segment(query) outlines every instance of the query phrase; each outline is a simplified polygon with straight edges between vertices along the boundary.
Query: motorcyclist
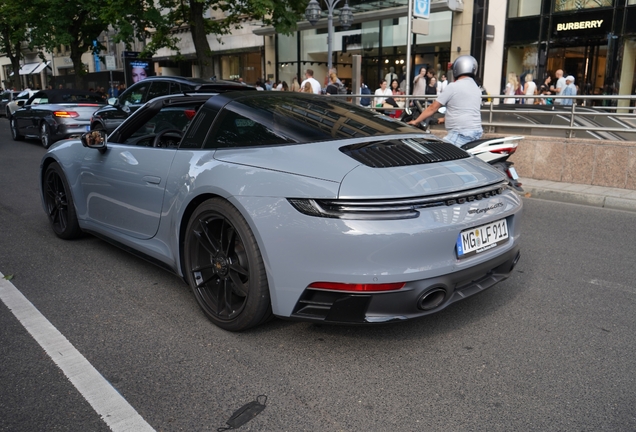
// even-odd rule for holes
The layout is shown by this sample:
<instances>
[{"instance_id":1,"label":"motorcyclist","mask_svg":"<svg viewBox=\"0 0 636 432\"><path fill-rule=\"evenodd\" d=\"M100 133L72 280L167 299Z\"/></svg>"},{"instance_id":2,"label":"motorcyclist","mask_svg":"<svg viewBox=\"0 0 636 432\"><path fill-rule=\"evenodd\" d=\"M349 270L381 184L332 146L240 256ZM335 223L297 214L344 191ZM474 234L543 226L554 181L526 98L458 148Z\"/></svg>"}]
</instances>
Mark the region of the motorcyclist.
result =
<instances>
[{"instance_id":1,"label":"motorcyclist","mask_svg":"<svg viewBox=\"0 0 636 432\"><path fill-rule=\"evenodd\" d=\"M457 146L482 138L483 130L481 124L481 90L474 80L478 65L476 59L469 55L462 55L455 60L452 67L453 74L455 81L449 84L443 92L415 119L407 123L415 126L438 111L442 106L446 106L445 118L440 119L439 123L445 123L448 134L443 139Z\"/></svg>"}]
</instances>

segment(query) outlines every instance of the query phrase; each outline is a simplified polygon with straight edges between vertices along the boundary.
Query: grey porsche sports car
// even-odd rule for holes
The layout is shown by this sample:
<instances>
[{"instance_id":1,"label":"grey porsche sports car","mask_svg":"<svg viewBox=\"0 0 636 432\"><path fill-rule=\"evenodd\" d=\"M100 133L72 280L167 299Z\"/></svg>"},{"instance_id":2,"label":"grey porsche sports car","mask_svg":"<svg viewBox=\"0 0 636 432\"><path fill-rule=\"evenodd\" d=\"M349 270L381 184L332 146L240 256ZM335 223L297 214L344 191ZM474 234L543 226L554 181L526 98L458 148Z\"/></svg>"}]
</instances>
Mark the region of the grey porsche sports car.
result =
<instances>
[{"instance_id":1,"label":"grey porsche sports car","mask_svg":"<svg viewBox=\"0 0 636 432\"><path fill-rule=\"evenodd\" d=\"M258 325L273 316L317 322L370 323L398 321L430 314L488 288L508 277L519 259L521 198L506 186L504 175L466 152L389 117L325 96L280 92L235 92L220 94L184 94L157 98L144 105L107 137L104 131L91 131L77 140L60 141L45 154L41 166L42 203L56 235L67 240L89 232L184 277L206 315L218 326L236 332Z\"/></svg>"}]
</instances>

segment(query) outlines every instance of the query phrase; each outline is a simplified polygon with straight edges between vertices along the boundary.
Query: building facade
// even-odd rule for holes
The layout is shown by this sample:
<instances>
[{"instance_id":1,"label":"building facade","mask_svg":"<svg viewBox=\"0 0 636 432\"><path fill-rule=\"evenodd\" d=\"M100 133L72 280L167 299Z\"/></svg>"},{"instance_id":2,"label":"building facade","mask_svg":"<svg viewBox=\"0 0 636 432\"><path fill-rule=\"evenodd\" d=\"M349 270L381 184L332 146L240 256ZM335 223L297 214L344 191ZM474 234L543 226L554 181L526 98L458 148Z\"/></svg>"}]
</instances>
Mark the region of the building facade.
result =
<instances>
[{"instance_id":1,"label":"building facade","mask_svg":"<svg viewBox=\"0 0 636 432\"><path fill-rule=\"evenodd\" d=\"M636 83L636 0L509 0L507 15L504 48L504 72L531 73L541 82L548 75L554 76L556 70L561 69L568 75L574 76L581 95L609 94L614 95L634 95Z\"/></svg>"}]
</instances>

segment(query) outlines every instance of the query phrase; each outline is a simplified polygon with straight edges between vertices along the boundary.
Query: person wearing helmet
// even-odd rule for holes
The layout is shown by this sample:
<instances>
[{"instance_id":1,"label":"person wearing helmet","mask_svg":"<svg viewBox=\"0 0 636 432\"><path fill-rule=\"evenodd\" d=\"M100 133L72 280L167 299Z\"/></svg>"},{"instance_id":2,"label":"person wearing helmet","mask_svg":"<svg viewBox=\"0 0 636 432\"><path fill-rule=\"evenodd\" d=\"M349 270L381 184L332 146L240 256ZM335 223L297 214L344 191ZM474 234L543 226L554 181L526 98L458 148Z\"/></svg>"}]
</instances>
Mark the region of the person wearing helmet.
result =
<instances>
[{"instance_id":1,"label":"person wearing helmet","mask_svg":"<svg viewBox=\"0 0 636 432\"><path fill-rule=\"evenodd\" d=\"M457 146L482 138L483 130L481 124L481 90L474 80L478 65L474 57L467 55L462 55L454 61L452 69L455 81L449 84L443 92L420 115L417 119L411 120L409 124L416 125L437 112L442 106L446 107L445 118L440 119L440 123L445 123L448 134L443 139Z\"/></svg>"}]
</instances>

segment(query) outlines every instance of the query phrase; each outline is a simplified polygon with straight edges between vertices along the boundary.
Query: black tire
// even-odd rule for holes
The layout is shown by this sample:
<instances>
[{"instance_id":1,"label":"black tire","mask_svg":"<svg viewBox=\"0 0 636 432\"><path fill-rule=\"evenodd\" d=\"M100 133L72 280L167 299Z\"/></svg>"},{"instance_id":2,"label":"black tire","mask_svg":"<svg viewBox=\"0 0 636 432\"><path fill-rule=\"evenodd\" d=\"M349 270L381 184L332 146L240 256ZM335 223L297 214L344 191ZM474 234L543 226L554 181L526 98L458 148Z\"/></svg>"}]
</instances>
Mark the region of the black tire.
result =
<instances>
[{"instance_id":1,"label":"black tire","mask_svg":"<svg viewBox=\"0 0 636 432\"><path fill-rule=\"evenodd\" d=\"M272 315L270 296L264 264L254 236L249 226L238 210L226 201L216 198L205 202L197 208L190 219L186 230L184 250L184 258L186 278L199 304L209 319L218 326L229 331L242 331L267 321Z\"/></svg>"},{"instance_id":2,"label":"black tire","mask_svg":"<svg viewBox=\"0 0 636 432\"><path fill-rule=\"evenodd\" d=\"M53 142L51 138L50 130L50 126L46 122L42 122L40 126L40 140L44 148L47 149L53 144Z\"/></svg>"},{"instance_id":3,"label":"black tire","mask_svg":"<svg viewBox=\"0 0 636 432\"><path fill-rule=\"evenodd\" d=\"M24 136L19 134L16 126L16 122L15 118L11 118L10 121L10 126L12 137L14 141L22 141L24 138Z\"/></svg>"},{"instance_id":4,"label":"black tire","mask_svg":"<svg viewBox=\"0 0 636 432\"><path fill-rule=\"evenodd\" d=\"M7 119L9 119L10 120L12 116L11 117L11 112L9 108L6 108L5 114Z\"/></svg>"},{"instance_id":5,"label":"black tire","mask_svg":"<svg viewBox=\"0 0 636 432\"><path fill-rule=\"evenodd\" d=\"M68 183L62 170L57 163L53 163L48 166L45 172L42 185L46 211L53 230L57 236L63 239L73 239L81 236L82 232L78 222L73 199Z\"/></svg>"}]
</instances>

